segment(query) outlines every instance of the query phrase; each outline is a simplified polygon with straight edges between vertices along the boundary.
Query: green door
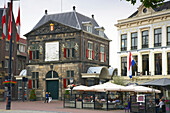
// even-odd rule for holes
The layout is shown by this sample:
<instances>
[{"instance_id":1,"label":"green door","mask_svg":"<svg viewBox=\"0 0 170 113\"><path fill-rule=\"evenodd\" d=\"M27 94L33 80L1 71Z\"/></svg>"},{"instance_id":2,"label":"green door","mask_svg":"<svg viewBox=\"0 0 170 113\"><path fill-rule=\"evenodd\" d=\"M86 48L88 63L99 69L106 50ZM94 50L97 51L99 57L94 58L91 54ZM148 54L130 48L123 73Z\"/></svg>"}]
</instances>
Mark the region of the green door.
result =
<instances>
[{"instance_id":1,"label":"green door","mask_svg":"<svg viewBox=\"0 0 170 113\"><path fill-rule=\"evenodd\" d=\"M59 81L57 80L50 80L46 81L46 86L47 92L50 92L53 99L58 99L59 95Z\"/></svg>"}]
</instances>

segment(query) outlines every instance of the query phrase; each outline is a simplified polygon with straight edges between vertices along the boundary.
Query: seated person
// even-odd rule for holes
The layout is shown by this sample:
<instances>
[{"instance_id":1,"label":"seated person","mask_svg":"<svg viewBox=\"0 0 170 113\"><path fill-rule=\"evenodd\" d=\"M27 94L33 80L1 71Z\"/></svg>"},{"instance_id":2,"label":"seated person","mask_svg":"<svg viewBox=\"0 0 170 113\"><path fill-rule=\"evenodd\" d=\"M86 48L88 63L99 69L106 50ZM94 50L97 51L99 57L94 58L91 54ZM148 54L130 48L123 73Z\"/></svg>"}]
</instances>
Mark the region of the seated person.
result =
<instances>
[{"instance_id":1,"label":"seated person","mask_svg":"<svg viewBox=\"0 0 170 113\"><path fill-rule=\"evenodd\" d=\"M79 97L78 96L77 101L82 101L82 99L83 98Z\"/></svg>"},{"instance_id":2,"label":"seated person","mask_svg":"<svg viewBox=\"0 0 170 113\"><path fill-rule=\"evenodd\" d=\"M90 102L93 102L93 96L90 97Z\"/></svg>"}]
</instances>

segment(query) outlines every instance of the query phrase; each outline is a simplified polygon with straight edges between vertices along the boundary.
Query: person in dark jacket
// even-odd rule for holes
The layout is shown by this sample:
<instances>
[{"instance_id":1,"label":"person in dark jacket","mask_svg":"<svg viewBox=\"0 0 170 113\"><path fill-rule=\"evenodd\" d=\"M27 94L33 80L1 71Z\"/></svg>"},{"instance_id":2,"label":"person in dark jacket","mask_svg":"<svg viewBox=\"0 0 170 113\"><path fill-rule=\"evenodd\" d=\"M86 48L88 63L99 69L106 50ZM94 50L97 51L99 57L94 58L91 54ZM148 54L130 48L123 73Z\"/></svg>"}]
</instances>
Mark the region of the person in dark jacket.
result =
<instances>
[{"instance_id":1,"label":"person in dark jacket","mask_svg":"<svg viewBox=\"0 0 170 113\"><path fill-rule=\"evenodd\" d=\"M49 100L48 96L49 98L48 93L47 91L45 97L45 102L43 103L46 103L47 102L48 104L48 98Z\"/></svg>"}]
</instances>

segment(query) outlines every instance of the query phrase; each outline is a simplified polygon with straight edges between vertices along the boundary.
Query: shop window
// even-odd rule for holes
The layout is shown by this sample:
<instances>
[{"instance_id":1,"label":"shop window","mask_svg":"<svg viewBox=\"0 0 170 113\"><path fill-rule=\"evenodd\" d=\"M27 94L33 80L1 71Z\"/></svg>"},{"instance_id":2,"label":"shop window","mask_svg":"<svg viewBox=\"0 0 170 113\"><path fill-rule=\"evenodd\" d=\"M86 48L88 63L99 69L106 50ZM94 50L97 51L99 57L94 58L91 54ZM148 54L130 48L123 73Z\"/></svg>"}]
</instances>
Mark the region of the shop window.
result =
<instances>
[{"instance_id":1,"label":"shop window","mask_svg":"<svg viewBox=\"0 0 170 113\"><path fill-rule=\"evenodd\" d=\"M162 54L160 53L156 54L155 55L155 75L162 75Z\"/></svg>"},{"instance_id":2,"label":"shop window","mask_svg":"<svg viewBox=\"0 0 170 113\"><path fill-rule=\"evenodd\" d=\"M127 57L121 57L121 76L127 76Z\"/></svg>"}]
</instances>

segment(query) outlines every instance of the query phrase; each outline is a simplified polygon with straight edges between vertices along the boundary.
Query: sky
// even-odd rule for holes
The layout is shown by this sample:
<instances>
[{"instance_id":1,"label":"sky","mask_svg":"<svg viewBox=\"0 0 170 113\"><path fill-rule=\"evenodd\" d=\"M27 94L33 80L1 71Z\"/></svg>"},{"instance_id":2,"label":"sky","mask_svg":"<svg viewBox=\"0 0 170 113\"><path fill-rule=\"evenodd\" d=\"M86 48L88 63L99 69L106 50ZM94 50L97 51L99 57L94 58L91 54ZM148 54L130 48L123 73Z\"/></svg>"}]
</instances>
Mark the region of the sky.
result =
<instances>
[{"instance_id":1,"label":"sky","mask_svg":"<svg viewBox=\"0 0 170 113\"><path fill-rule=\"evenodd\" d=\"M18 14L18 7L20 4L21 16L21 37L24 38L26 37L22 36L27 33L33 29L33 28L44 15L45 14L45 10L48 10L48 14L54 14L64 12L69 12L73 10L73 6L77 7L76 8L76 11L84 15L89 17L93 14L95 19L99 25L99 26L103 26L105 29L105 33L111 41L110 44L110 63L111 67L116 68L117 68L117 40L118 36L116 35L118 34L117 29L114 25L117 24L117 20L125 19L129 16L134 13L141 4L142 3L138 2L134 5L131 4L125 0L20 0L20 2L15 0L13 8L14 16L16 18ZM2 8L4 4L4 0L0 0L0 7ZM6 0L7 3L10 0Z\"/></svg>"}]
</instances>

